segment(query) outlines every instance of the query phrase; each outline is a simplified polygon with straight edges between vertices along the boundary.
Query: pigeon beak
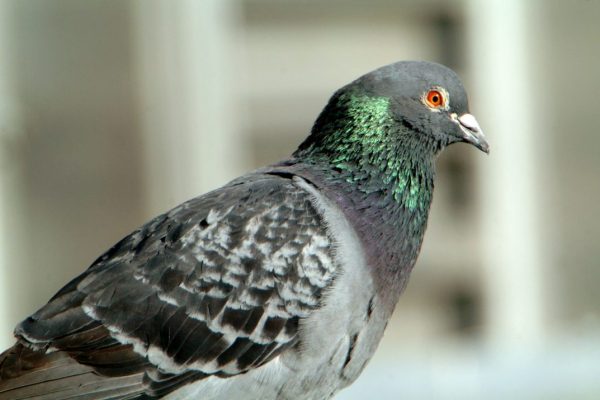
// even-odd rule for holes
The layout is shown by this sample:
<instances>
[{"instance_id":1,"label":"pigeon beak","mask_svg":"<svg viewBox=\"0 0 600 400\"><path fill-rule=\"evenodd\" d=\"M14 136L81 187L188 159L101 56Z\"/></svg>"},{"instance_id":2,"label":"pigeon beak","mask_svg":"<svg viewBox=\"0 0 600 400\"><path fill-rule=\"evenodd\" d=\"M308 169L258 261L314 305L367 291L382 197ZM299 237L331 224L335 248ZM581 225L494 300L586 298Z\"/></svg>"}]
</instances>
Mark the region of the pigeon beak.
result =
<instances>
[{"instance_id":1,"label":"pigeon beak","mask_svg":"<svg viewBox=\"0 0 600 400\"><path fill-rule=\"evenodd\" d=\"M487 154L489 154L489 145L476 119L473 115L466 113L459 117L455 112L450 116L454 122L458 124L462 132L462 140L471 144Z\"/></svg>"}]
</instances>

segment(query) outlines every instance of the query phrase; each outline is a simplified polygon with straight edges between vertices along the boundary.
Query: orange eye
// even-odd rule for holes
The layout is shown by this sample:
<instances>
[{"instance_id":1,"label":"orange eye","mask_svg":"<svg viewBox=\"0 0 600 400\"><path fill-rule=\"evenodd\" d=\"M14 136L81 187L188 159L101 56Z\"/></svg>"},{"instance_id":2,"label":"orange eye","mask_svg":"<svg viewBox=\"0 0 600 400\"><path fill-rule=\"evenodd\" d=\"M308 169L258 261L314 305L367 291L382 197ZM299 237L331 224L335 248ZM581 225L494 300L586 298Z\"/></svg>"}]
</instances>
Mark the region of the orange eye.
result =
<instances>
[{"instance_id":1,"label":"orange eye","mask_svg":"<svg viewBox=\"0 0 600 400\"><path fill-rule=\"evenodd\" d=\"M428 106L433 108L437 108L444 107L445 103L445 99L443 94L441 91L433 89L428 92L425 99Z\"/></svg>"}]
</instances>

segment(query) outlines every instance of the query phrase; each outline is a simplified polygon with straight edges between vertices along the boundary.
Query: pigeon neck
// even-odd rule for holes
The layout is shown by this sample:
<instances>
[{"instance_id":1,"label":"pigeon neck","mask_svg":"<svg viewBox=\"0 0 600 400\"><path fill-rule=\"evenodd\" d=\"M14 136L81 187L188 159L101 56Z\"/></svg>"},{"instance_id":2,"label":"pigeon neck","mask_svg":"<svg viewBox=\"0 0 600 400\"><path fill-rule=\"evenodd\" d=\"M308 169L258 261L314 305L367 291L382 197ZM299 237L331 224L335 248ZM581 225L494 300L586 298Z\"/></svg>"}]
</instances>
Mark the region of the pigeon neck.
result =
<instances>
[{"instance_id":1,"label":"pigeon neck","mask_svg":"<svg viewBox=\"0 0 600 400\"><path fill-rule=\"evenodd\" d=\"M439 149L428 137L417 132L404 121L399 121L391 117L389 110L390 98L370 96L353 92L342 92L335 95L316 121L311 134L293 155L297 158L311 164L324 165L332 182L341 179L357 190L358 194L367 195L374 192L383 191L398 205L411 211L428 210L434 175L433 161Z\"/></svg>"},{"instance_id":2,"label":"pigeon neck","mask_svg":"<svg viewBox=\"0 0 600 400\"><path fill-rule=\"evenodd\" d=\"M309 159L300 160L296 158L283 163L291 166L294 175L299 175L307 179L320 190L342 210L356 231L363 244L366 257L383 302L386 306L387 312L391 313L405 285L419 253L425 231L433 189L434 174L432 157L423 156L423 153L404 154L400 157L388 159L389 169L382 170L379 164L372 166L359 165L352 163L343 169L338 169L327 160Z\"/></svg>"},{"instance_id":3,"label":"pigeon neck","mask_svg":"<svg viewBox=\"0 0 600 400\"><path fill-rule=\"evenodd\" d=\"M435 173L434 164L435 152L418 148L423 144L413 143L408 139L398 143L383 155L372 155L368 149L361 153L349 152L342 161L319 152L309 153L298 151L290 161L293 165L299 162L317 173L317 181L328 187L335 188L355 199L377 198L377 205L385 205L385 209L391 213L401 212L410 214L418 220L426 219L430 205L433 191Z\"/></svg>"},{"instance_id":4,"label":"pigeon neck","mask_svg":"<svg viewBox=\"0 0 600 400\"><path fill-rule=\"evenodd\" d=\"M378 198L392 211L415 214L417 218L421 216L425 219L430 205L433 188L434 175L433 158L407 152L393 153L388 158L373 161L366 159L355 162L348 162L341 165L321 160L316 161L313 165L319 165L323 171L322 178L326 184L339 187L354 197L364 198L373 196Z\"/></svg>"},{"instance_id":5,"label":"pigeon neck","mask_svg":"<svg viewBox=\"0 0 600 400\"><path fill-rule=\"evenodd\" d=\"M373 275L391 312L415 263L423 238L432 197L434 174L434 158L439 149L405 122L392 119L389 114L389 99L378 97L368 98L343 94L333 98L317 120L310 136L294 154L295 161L303 165L301 175L310 180L341 208L353 225L364 244Z\"/></svg>"}]
</instances>

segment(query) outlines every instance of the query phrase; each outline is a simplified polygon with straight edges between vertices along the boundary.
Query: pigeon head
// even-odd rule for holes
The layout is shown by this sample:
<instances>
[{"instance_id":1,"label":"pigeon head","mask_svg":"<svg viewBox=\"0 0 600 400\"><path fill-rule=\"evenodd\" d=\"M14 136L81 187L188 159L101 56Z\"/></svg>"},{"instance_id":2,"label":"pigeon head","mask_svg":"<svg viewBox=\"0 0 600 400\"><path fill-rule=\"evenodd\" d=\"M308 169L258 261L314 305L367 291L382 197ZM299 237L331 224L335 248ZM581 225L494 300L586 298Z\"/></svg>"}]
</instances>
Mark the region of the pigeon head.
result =
<instances>
[{"instance_id":1,"label":"pigeon head","mask_svg":"<svg viewBox=\"0 0 600 400\"><path fill-rule=\"evenodd\" d=\"M405 61L388 65L364 75L336 92L318 118L310 135L300 147L298 153L307 156L325 156L336 162L346 163L355 161L361 163L381 157L390 162L397 157L404 157L408 152L434 156L447 145L457 142L466 142L487 153L489 147L475 118L469 113L467 95L462 83L453 71L439 64L415 61Z\"/></svg>"}]
</instances>

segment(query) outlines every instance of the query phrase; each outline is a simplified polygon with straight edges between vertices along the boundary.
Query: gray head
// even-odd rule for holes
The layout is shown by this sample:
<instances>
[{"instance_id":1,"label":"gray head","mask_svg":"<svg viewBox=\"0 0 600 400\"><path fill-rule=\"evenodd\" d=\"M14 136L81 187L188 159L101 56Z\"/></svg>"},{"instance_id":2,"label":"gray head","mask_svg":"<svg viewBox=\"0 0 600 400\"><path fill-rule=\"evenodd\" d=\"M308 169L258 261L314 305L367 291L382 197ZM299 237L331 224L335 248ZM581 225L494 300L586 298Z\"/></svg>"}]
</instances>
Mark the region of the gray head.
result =
<instances>
[{"instance_id":1,"label":"gray head","mask_svg":"<svg viewBox=\"0 0 600 400\"><path fill-rule=\"evenodd\" d=\"M382 67L359 78L339 90L334 94L314 125L311 135L300 147L299 151L312 149L340 157L339 151L359 153L370 152L374 140L385 144L386 148L393 148L401 142L409 142L410 146L422 144L436 153L446 145L457 142L469 143L487 153L489 147L475 118L469 113L467 94L458 76L449 68L435 63L420 61L402 61Z\"/></svg>"},{"instance_id":2,"label":"gray head","mask_svg":"<svg viewBox=\"0 0 600 400\"><path fill-rule=\"evenodd\" d=\"M386 97L390 99L390 112L393 118L400 120L411 125L421 133L431 135L441 142L447 144L459 141L470 143L487 153L489 147L475 118L469 113L468 100L466 92L458 76L451 69L439 64L421 61L404 61L385 66L363 76L346 86L343 90L352 90L358 88L367 94Z\"/></svg>"}]
</instances>

